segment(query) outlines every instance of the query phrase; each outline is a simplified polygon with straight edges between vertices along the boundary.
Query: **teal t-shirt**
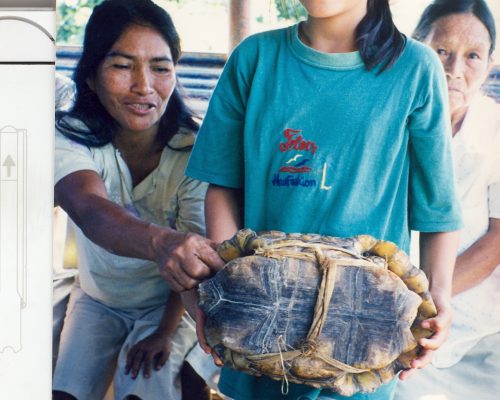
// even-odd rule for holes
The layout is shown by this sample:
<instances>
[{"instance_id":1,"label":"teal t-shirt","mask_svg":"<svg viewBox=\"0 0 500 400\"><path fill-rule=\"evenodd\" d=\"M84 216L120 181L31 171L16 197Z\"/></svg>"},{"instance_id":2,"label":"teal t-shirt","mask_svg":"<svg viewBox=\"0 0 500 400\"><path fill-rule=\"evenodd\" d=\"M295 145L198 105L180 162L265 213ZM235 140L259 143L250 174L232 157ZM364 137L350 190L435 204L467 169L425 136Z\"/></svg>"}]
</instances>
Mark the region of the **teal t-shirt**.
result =
<instances>
[{"instance_id":1,"label":"teal t-shirt","mask_svg":"<svg viewBox=\"0 0 500 400\"><path fill-rule=\"evenodd\" d=\"M296 26L258 34L243 41L232 53L212 97L186 171L187 176L221 186L244 189L244 226L256 230L280 230L286 232L316 233L344 237L365 234L392 241L408 252L410 229L429 232L453 231L461 227L459 207L455 194L450 145L450 132L446 84L440 60L431 49L409 38L401 56L391 68L379 74L377 70L367 71L358 52L330 54L319 52L301 43ZM281 383L264 379L258 380L240 372L224 370L220 385L223 392L237 399L277 399L263 385L272 385L281 393ZM300 385L291 385L291 393L296 389L302 394ZM309 390L312 400L318 395Z\"/></svg>"}]
</instances>

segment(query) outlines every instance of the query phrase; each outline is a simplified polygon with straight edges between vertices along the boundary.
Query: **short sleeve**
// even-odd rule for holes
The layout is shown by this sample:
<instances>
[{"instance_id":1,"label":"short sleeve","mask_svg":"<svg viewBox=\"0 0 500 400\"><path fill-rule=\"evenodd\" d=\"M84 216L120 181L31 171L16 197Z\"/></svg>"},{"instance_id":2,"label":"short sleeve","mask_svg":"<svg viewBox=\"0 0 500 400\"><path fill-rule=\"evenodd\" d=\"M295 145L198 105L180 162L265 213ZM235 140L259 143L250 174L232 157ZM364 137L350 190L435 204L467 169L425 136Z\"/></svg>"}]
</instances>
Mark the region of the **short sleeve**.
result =
<instances>
[{"instance_id":1,"label":"short sleeve","mask_svg":"<svg viewBox=\"0 0 500 400\"><path fill-rule=\"evenodd\" d=\"M227 62L212 96L207 112L197 136L196 142L187 167L186 174L192 178L222 186L234 188L239 188L243 186L244 176L244 166L243 138L245 113L249 84L244 64L241 60L241 45L232 54Z\"/></svg>"},{"instance_id":2,"label":"short sleeve","mask_svg":"<svg viewBox=\"0 0 500 400\"><path fill-rule=\"evenodd\" d=\"M460 207L456 193L451 147L451 130L448 110L447 89L441 65L437 57L431 57L426 74L421 79L420 99L408 120L410 137L409 141L410 163L409 208L410 228L413 230L427 232L442 232L458 230L462 227Z\"/></svg>"},{"instance_id":3,"label":"short sleeve","mask_svg":"<svg viewBox=\"0 0 500 400\"><path fill-rule=\"evenodd\" d=\"M184 177L179 186L177 194L178 210L176 221L176 229L185 232L192 232L205 235L204 202L207 188L207 184L187 177Z\"/></svg>"},{"instance_id":4,"label":"short sleeve","mask_svg":"<svg viewBox=\"0 0 500 400\"><path fill-rule=\"evenodd\" d=\"M54 184L58 183L64 177L74 172L81 170L91 170L99 173L99 170L93 158L91 150L86 146L71 140L59 132L56 132L55 142L54 169Z\"/></svg>"}]
</instances>

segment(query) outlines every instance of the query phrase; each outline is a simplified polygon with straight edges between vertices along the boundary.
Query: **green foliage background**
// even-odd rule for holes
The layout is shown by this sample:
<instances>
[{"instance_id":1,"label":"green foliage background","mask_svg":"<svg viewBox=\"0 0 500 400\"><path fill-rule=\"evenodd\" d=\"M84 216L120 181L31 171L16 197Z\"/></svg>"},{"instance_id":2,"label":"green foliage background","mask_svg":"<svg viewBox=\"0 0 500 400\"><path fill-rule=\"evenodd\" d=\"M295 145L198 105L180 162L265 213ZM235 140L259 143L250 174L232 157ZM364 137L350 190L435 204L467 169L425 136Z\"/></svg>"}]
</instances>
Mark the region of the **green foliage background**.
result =
<instances>
[{"instance_id":1,"label":"green foliage background","mask_svg":"<svg viewBox=\"0 0 500 400\"><path fill-rule=\"evenodd\" d=\"M275 5L278 11L278 18L283 19L287 19L298 21L305 18L307 15L306 11L298 0L274 0Z\"/></svg>"},{"instance_id":2,"label":"green foliage background","mask_svg":"<svg viewBox=\"0 0 500 400\"><path fill-rule=\"evenodd\" d=\"M58 2L58 11L57 15L58 19L57 43L70 44L79 44L83 43L84 29L87 21L94 7L104 0L63 0ZM306 16L306 12L298 0L269 0L271 5L273 2L278 12L278 18L284 20L291 20L298 21ZM190 0L161 0L164 2L174 2L181 5Z\"/></svg>"},{"instance_id":3,"label":"green foliage background","mask_svg":"<svg viewBox=\"0 0 500 400\"><path fill-rule=\"evenodd\" d=\"M84 26L93 8L103 0L77 0L79 1L58 2L58 20L57 43L68 43L75 44L83 42Z\"/></svg>"},{"instance_id":4,"label":"green foliage background","mask_svg":"<svg viewBox=\"0 0 500 400\"><path fill-rule=\"evenodd\" d=\"M57 43L80 44L83 42L84 31L86 23L94 7L104 0L66 0L64 1L58 1L57 4L58 13L57 14L58 18ZM168 1L182 4L185 0L163 0Z\"/></svg>"}]
</instances>

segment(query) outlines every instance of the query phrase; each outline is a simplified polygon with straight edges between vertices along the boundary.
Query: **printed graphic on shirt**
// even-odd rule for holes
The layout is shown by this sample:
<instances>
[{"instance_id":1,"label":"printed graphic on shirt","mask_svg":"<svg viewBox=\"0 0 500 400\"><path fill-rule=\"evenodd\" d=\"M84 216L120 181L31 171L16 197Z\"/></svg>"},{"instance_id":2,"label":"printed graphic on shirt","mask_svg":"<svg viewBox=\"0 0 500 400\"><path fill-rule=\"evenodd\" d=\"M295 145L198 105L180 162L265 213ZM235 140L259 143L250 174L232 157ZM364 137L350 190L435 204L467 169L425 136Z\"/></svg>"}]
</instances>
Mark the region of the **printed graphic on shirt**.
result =
<instances>
[{"instance_id":1,"label":"printed graphic on shirt","mask_svg":"<svg viewBox=\"0 0 500 400\"><path fill-rule=\"evenodd\" d=\"M312 188L318 186L318 177L321 176L319 187L323 190L330 190L331 186L326 184L327 164L324 163L322 169L314 168L313 164L318 147L314 141L309 140L303 135L301 130L286 128L283 133L283 138L279 144L279 150L285 157L281 157L284 161L272 178L272 185L278 187L307 187Z\"/></svg>"},{"instance_id":2,"label":"printed graphic on shirt","mask_svg":"<svg viewBox=\"0 0 500 400\"><path fill-rule=\"evenodd\" d=\"M286 172L295 174L296 173L301 173L310 172L311 168L310 167L306 165L310 160L311 159L305 159L299 162L296 162L298 158L304 157L300 154L297 154L297 155L293 157L285 163L288 165L281 167L278 172Z\"/></svg>"}]
</instances>

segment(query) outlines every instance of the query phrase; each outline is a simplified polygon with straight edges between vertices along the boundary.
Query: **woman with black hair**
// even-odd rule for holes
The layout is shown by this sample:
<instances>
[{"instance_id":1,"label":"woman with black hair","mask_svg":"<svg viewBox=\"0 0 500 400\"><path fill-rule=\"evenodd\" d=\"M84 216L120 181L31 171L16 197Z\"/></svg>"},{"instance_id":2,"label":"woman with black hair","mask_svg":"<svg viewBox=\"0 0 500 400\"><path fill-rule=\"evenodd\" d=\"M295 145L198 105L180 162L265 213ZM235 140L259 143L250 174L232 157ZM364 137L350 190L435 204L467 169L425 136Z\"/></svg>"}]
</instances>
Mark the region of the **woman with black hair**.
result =
<instances>
[{"instance_id":1,"label":"woman with black hair","mask_svg":"<svg viewBox=\"0 0 500 400\"><path fill-rule=\"evenodd\" d=\"M422 231L422 265L431 280L430 290L438 309L437 317L423 321L422 326L435 332L431 338L418 340L424 351L412 363L412 368L422 368L429 362L433 351L445 341L451 318L450 308L451 280L461 222L453 181L449 179L452 167L446 100L446 85L439 60L432 50L414 40L406 38L395 28L387 0L300 0L309 14L307 20L288 28L257 34L245 40L232 53L212 97L187 169L188 176L210 183L206 199L207 235L220 242L232 236L241 227L259 230L312 233L345 237L363 234L394 242L408 252L410 229ZM345 399L338 394L302 385L290 384L288 393L282 393L282 383L265 377L256 377L223 367L219 387L230 398L250 400L303 399ZM396 379L381 386L372 394L359 393L349 398L389 400L393 397ZM198 329L200 343L210 352L202 334L203 319L200 315ZM403 380L410 374L410 370L400 373Z\"/></svg>"},{"instance_id":2,"label":"woman with black hair","mask_svg":"<svg viewBox=\"0 0 500 400\"><path fill-rule=\"evenodd\" d=\"M402 400L422 400L432 398L447 400L467 400L474 398L485 400L498 399L500 391L500 150L500 106L492 99L483 94L480 89L491 71L496 39L495 23L492 14L484 0L435 0L425 9L413 34L415 38L427 44L436 51L443 65L447 79L455 172L455 177L462 207L464 225L452 283L452 304L454 316L448 339L434 356L432 365L399 386L396 398Z\"/></svg>"},{"instance_id":3,"label":"woman with black hair","mask_svg":"<svg viewBox=\"0 0 500 400\"><path fill-rule=\"evenodd\" d=\"M115 399L181 399L179 372L185 355L197 341L192 323L183 316L184 310L178 292L193 286L214 267L222 265L211 241L204 238L203 202L207 185L184 176L184 171L198 126L180 94L175 69L180 53L179 37L168 14L150 0L106 0L95 8L86 28L83 52L74 76L77 92L73 109L58 114L55 157L55 200L69 215L79 228L76 232L79 260L79 279L72 291L62 333L53 382L54 399L96 400L102 399L114 373Z\"/></svg>"}]
</instances>

